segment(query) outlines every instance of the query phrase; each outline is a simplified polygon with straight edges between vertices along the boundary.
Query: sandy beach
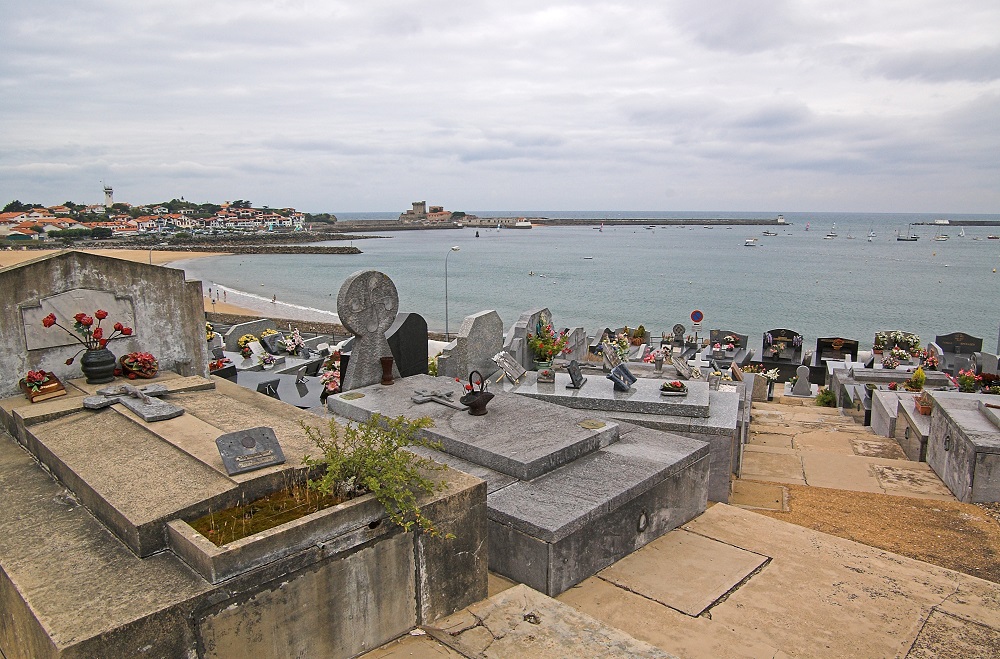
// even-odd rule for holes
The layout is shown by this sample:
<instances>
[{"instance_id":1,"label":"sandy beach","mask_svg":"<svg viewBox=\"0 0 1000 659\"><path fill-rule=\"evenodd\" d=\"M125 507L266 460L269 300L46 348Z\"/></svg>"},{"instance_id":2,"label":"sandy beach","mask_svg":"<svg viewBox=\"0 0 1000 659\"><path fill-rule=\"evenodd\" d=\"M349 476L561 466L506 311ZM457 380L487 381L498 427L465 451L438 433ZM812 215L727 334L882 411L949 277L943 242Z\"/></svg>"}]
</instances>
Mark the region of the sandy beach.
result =
<instances>
[{"instance_id":1,"label":"sandy beach","mask_svg":"<svg viewBox=\"0 0 1000 659\"><path fill-rule=\"evenodd\" d=\"M164 251L143 249L102 249L98 250L80 250L88 253L155 265L167 265L175 261L222 255L227 252ZM0 268L7 267L55 253L62 250L50 249L52 250L0 250ZM260 316L258 312L221 301L211 304L206 292L203 298L206 312L244 316Z\"/></svg>"}]
</instances>

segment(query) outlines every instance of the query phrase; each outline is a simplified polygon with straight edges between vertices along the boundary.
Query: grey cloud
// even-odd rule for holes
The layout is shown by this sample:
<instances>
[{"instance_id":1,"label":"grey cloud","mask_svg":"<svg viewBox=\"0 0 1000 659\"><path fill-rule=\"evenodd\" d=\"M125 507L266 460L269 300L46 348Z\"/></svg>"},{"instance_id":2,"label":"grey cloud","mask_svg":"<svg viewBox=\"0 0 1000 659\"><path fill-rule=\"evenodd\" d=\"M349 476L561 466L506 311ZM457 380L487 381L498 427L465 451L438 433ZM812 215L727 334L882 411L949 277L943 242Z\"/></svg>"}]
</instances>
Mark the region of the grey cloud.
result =
<instances>
[{"instance_id":1,"label":"grey cloud","mask_svg":"<svg viewBox=\"0 0 1000 659\"><path fill-rule=\"evenodd\" d=\"M952 49L933 51L924 51L886 55L871 67L871 72L895 80L906 80L913 79L931 83L956 81L985 82L1000 80L1000 46L969 49Z\"/></svg>"}]
</instances>

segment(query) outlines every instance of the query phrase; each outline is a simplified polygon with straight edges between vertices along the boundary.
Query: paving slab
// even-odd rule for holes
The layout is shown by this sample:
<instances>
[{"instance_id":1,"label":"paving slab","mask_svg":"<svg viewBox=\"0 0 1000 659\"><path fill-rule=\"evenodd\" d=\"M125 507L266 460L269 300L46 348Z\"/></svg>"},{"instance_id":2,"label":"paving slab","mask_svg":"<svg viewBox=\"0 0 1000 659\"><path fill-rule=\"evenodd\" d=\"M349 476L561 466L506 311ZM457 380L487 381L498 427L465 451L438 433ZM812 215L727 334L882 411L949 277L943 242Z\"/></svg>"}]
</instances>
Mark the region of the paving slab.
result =
<instances>
[{"instance_id":1,"label":"paving slab","mask_svg":"<svg viewBox=\"0 0 1000 659\"><path fill-rule=\"evenodd\" d=\"M885 493L884 489L871 468L871 463L866 459L853 455L842 455L826 452L802 451L801 458L806 483L811 486L858 491Z\"/></svg>"},{"instance_id":2,"label":"paving slab","mask_svg":"<svg viewBox=\"0 0 1000 659\"><path fill-rule=\"evenodd\" d=\"M913 463L913 467L907 466L879 464L872 464L872 469L881 486L887 494L900 494L913 497L928 498L937 498L945 500L954 500L954 496L931 469L924 463Z\"/></svg>"},{"instance_id":3,"label":"paving slab","mask_svg":"<svg viewBox=\"0 0 1000 659\"><path fill-rule=\"evenodd\" d=\"M870 435L867 439L853 438L850 440L855 454L862 456L869 457L893 459L905 460L908 458L897 441L887 441Z\"/></svg>"},{"instance_id":4,"label":"paving slab","mask_svg":"<svg viewBox=\"0 0 1000 659\"><path fill-rule=\"evenodd\" d=\"M764 452L751 445L747 445L744 450L742 473L743 478L800 484L806 484L802 460L798 455L791 453Z\"/></svg>"},{"instance_id":5,"label":"paving slab","mask_svg":"<svg viewBox=\"0 0 1000 659\"><path fill-rule=\"evenodd\" d=\"M1000 631L991 627L973 624L962 618L936 610L931 613L907 655L906 659L995 659L997 651L1000 646Z\"/></svg>"},{"instance_id":6,"label":"paving slab","mask_svg":"<svg viewBox=\"0 0 1000 659\"><path fill-rule=\"evenodd\" d=\"M689 532L682 531L668 533L650 544L642 551L631 554L598 573L599 577L625 589L639 594L691 616L699 615L768 561L769 557L757 554Z\"/></svg>"},{"instance_id":7,"label":"paving slab","mask_svg":"<svg viewBox=\"0 0 1000 659\"><path fill-rule=\"evenodd\" d=\"M812 430L798 433L794 437L793 444L796 449L816 451L827 451L847 455L855 455L854 450L849 438L844 434L835 431L821 430Z\"/></svg>"},{"instance_id":8,"label":"paving slab","mask_svg":"<svg viewBox=\"0 0 1000 659\"><path fill-rule=\"evenodd\" d=\"M759 432L755 433L751 433L749 443L756 446L760 446L784 448L789 450L793 449L792 435L780 434L774 434L766 432Z\"/></svg>"},{"instance_id":9,"label":"paving slab","mask_svg":"<svg viewBox=\"0 0 1000 659\"><path fill-rule=\"evenodd\" d=\"M556 600L545 596L523 585L519 585L424 628L434 637L466 657L537 659L549 659L553 657L587 657L593 659L619 659L623 657L665 659L672 655Z\"/></svg>"},{"instance_id":10,"label":"paving slab","mask_svg":"<svg viewBox=\"0 0 1000 659\"><path fill-rule=\"evenodd\" d=\"M771 510L788 510L788 491L786 487L770 483L741 479L733 481L733 493L730 499L730 504L748 508L759 508Z\"/></svg>"},{"instance_id":11,"label":"paving slab","mask_svg":"<svg viewBox=\"0 0 1000 659\"><path fill-rule=\"evenodd\" d=\"M397 639L370 652L361 655L359 659L461 659L466 656L454 650L424 632L423 634L408 634Z\"/></svg>"}]
</instances>

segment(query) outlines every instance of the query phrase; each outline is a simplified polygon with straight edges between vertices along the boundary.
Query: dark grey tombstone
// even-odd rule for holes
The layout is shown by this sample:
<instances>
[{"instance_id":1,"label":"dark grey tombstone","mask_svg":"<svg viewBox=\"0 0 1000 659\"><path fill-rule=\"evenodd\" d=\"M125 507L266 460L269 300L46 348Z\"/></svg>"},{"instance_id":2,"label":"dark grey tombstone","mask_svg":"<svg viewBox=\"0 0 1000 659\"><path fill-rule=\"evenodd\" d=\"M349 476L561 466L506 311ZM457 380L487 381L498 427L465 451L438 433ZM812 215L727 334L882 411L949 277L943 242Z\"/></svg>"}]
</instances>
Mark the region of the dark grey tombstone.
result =
<instances>
[{"instance_id":1,"label":"dark grey tombstone","mask_svg":"<svg viewBox=\"0 0 1000 659\"><path fill-rule=\"evenodd\" d=\"M234 475L284 463L285 459L273 429L265 426L223 434L215 440L228 475Z\"/></svg>"},{"instance_id":2,"label":"dark grey tombstone","mask_svg":"<svg viewBox=\"0 0 1000 659\"><path fill-rule=\"evenodd\" d=\"M765 333L763 341L763 348L764 354L761 355L762 360L775 361L801 361L803 337L799 333L789 329L777 328ZM777 357L772 355L775 348L779 349ZM768 343L768 334L771 338L771 343Z\"/></svg>"},{"instance_id":3,"label":"dark grey tombstone","mask_svg":"<svg viewBox=\"0 0 1000 659\"><path fill-rule=\"evenodd\" d=\"M571 383L566 385L566 388L576 389L580 389L586 381L588 379L582 375L581 368L578 362L574 359L567 365L567 370L571 380Z\"/></svg>"},{"instance_id":4,"label":"dark grey tombstone","mask_svg":"<svg viewBox=\"0 0 1000 659\"><path fill-rule=\"evenodd\" d=\"M967 355L976 352L982 351L983 339L958 332L940 336L936 336L935 341L941 348L943 352L959 355L960 354Z\"/></svg>"},{"instance_id":5,"label":"dark grey tombstone","mask_svg":"<svg viewBox=\"0 0 1000 659\"><path fill-rule=\"evenodd\" d=\"M710 330L710 337L709 341L713 346L715 343L724 344L728 342L724 339L728 336L732 336L734 346L736 350L747 348L748 340L748 335L741 334L730 330L718 329Z\"/></svg>"},{"instance_id":6,"label":"dark grey tombstone","mask_svg":"<svg viewBox=\"0 0 1000 659\"><path fill-rule=\"evenodd\" d=\"M212 348L212 352L215 359L221 359L225 358L225 350L221 346L217 348Z\"/></svg>"},{"instance_id":7,"label":"dark grey tombstone","mask_svg":"<svg viewBox=\"0 0 1000 659\"><path fill-rule=\"evenodd\" d=\"M428 373L428 333L426 320L417 313L398 313L394 322L385 333L395 363L398 367L400 377L406 377L414 375Z\"/></svg>"},{"instance_id":8,"label":"dark grey tombstone","mask_svg":"<svg viewBox=\"0 0 1000 659\"><path fill-rule=\"evenodd\" d=\"M818 362L833 361L843 361L849 355L852 361L856 361L858 356L859 344L857 340L846 339L841 337L825 337L817 339L815 354Z\"/></svg>"},{"instance_id":9,"label":"dark grey tombstone","mask_svg":"<svg viewBox=\"0 0 1000 659\"><path fill-rule=\"evenodd\" d=\"M281 342L284 337L280 334L273 334L262 337L259 340L261 344L267 352L273 355L277 355L285 351L281 346Z\"/></svg>"},{"instance_id":10,"label":"dark grey tombstone","mask_svg":"<svg viewBox=\"0 0 1000 659\"><path fill-rule=\"evenodd\" d=\"M612 381L616 391L627 392L631 389L631 385L635 381L623 363L613 367L606 377Z\"/></svg>"}]
</instances>

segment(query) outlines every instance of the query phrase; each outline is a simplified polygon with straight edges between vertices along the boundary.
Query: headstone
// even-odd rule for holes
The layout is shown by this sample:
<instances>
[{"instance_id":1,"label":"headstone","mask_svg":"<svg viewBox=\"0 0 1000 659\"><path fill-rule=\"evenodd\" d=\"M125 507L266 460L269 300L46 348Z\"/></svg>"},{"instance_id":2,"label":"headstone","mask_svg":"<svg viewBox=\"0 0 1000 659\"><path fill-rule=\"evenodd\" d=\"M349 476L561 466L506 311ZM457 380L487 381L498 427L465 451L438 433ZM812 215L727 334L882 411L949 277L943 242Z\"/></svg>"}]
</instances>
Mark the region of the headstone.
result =
<instances>
[{"instance_id":1,"label":"headstone","mask_svg":"<svg viewBox=\"0 0 1000 659\"><path fill-rule=\"evenodd\" d=\"M680 379L689 380L695 379L694 370L684 359L674 359L673 363L679 377ZM700 376L700 369L699 371L699 378Z\"/></svg>"},{"instance_id":2,"label":"headstone","mask_svg":"<svg viewBox=\"0 0 1000 659\"><path fill-rule=\"evenodd\" d=\"M859 344L857 340L846 339L839 337L825 337L817 339L815 353L819 362L823 362L831 360L838 361L848 358L856 360L858 356Z\"/></svg>"},{"instance_id":3,"label":"headstone","mask_svg":"<svg viewBox=\"0 0 1000 659\"><path fill-rule=\"evenodd\" d=\"M673 326L672 331L672 342L677 345L684 345L684 335L686 330L683 324L678 323Z\"/></svg>"},{"instance_id":4,"label":"headstone","mask_svg":"<svg viewBox=\"0 0 1000 659\"><path fill-rule=\"evenodd\" d=\"M213 348L212 351L213 356L216 360L225 358L225 350L221 347Z\"/></svg>"},{"instance_id":5,"label":"headstone","mask_svg":"<svg viewBox=\"0 0 1000 659\"><path fill-rule=\"evenodd\" d=\"M154 397L165 395L168 391L167 387L161 384L152 384L141 388L126 384L122 384L99 389L96 396L90 396L83 399L83 406L87 409L101 409L117 403L121 404L148 422L160 421L174 418L183 414L185 409Z\"/></svg>"},{"instance_id":6,"label":"headstone","mask_svg":"<svg viewBox=\"0 0 1000 659\"><path fill-rule=\"evenodd\" d=\"M342 378L342 391L349 391L381 382L382 378L381 358L393 356L386 338L386 332L396 319L399 303L397 290L391 279L383 273L372 270L355 272L346 279L338 293L337 308L341 322L347 330L355 335L350 358ZM393 378L400 377L398 366L393 363Z\"/></svg>"},{"instance_id":7,"label":"headstone","mask_svg":"<svg viewBox=\"0 0 1000 659\"><path fill-rule=\"evenodd\" d=\"M580 389L586 381L586 377L582 375L581 369L579 364L574 358L566 368L571 380L570 384L566 384L566 388L576 389Z\"/></svg>"},{"instance_id":8,"label":"headstone","mask_svg":"<svg viewBox=\"0 0 1000 659\"><path fill-rule=\"evenodd\" d=\"M284 352L284 348L282 346L283 336L279 333L260 337L260 345L269 353L273 355L277 355Z\"/></svg>"},{"instance_id":9,"label":"headstone","mask_svg":"<svg viewBox=\"0 0 1000 659\"><path fill-rule=\"evenodd\" d=\"M615 390L625 392L629 391L631 387L638 379L632 374L624 363L619 363L605 376L613 382Z\"/></svg>"},{"instance_id":10,"label":"headstone","mask_svg":"<svg viewBox=\"0 0 1000 659\"><path fill-rule=\"evenodd\" d=\"M250 350L254 357L259 357L267 352L259 341L254 341L247 344L248 349Z\"/></svg>"},{"instance_id":11,"label":"headstone","mask_svg":"<svg viewBox=\"0 0 1000 659\"><path fill-rule=\"evenodd\" d=\"M570 330L567 334L568 344L567 343L568 352L562 357L569 360L585 360L588 353L588 338L585 329L581 327L577 327Z\"/></svg>"},{"instance_id":12,"label":"headstone","mask_svg":"<svg viewBox=\"0 0 1000 659\"><path fill-rule=\"evenodd\" d=\"M982 350L983 343L983 339L958 332L940 336L936 336L935 343L941 348L943 352L958 355L967 355Z\"/></svg>"},{"instance_id":13,"label":"headstone","mask_svg":"<svg viewBox=\"0 0 1000 659\"><path fill-rule=\"evenodd\" d=\"M735 350L746 349L749 339L748 335L740 334L731 330L713 329L710 332L709 342L713 345L717 343L724 346L728 343L732 343Z\"/></svg>"},{"instance_id":14,"label":"headstone","mask_svg":"<svg viewBox=\"0 0 1000 659\"><path fill-rule=\"evenodd\" d=\"M790 329L778 328L765 333L763 340L763 353L761 357L766 360L797 361L801 360L803 339L802 335Z\"/></svg>"},{"instance_id":15,"label":"headstone","mask_svg":"<svg viewBox=\"0 0 1000 659\"><path fill-rule=\"evenodd\" d=\"M792 388L792 395L797 396L810 396L812 393L809 381L809 375L810 371L808 366L803 364L796 369L796 381Z\"/></svg>"},{"instance_id":16,"label":"headstone","mask_svg":"<svg viewBox=\"0 0 1000 659\"><path fill-rule=\"evenodd\" d=\"M539 322L544 326L552 322L552 313L546 308L538 308L523 313L513 325L507 335L507 341L503 347L505 351L509 352L518 363L527 370L533 366L534 357L527 343L527 335L536 333Z\"/></svg>"},{"instance_id":17,"label":"headstone","mask_svg":"<svg viewBox=\"0 0 1000 659\"><path fill-rule=\"evenodd\" d=\"M216 439L216 443L225 468L230 476L284 463L285 459L273 429L266 427L259 427L223 434Z\"/></svg>"},{"instance_id":18,"label":"headstone","mask_svg":"<svg viewBox=\"0 0 1000 659\"><path fill-rule=\"evenodd\" d=\"M742 382L744 379L744 373L741 367L733 361L730 368L732 375L734 381L738 382Z\"/></svg>"},{"instance_id":19,"label":"headstone","mask_svg":"<svg viewBox=\"0 0 1000 659\"><path fill-rule=\"evenodd\" d=\"M266 329L276 329L276 325L274 321L269 319L260 319L237 324L230 327L223 336L225 347L227 351L239 351L238 342L239 338L247 334L258 336Z\"/></svg>"},{"instance_id":20,"label":"headstone","mask_svg":"<svg viewBox=\"0 0 1000 659\"><path fill-rule=\"evenodd\" d=\"M428 334L426 321L421 315L414 313L399 313L386 333L386 338L394 359L394 366L399 370L399 377L406 377L418 374L426 374L428 370Z\"/></svg>"},{"instance_id":21,"label":"headstone","mask_svg":"<svg viewBox=\"0 0 1000 659\"><path fill-rule=\"evenodd\" d=\"M466 317L456 335L455 341L443 352L444 361L439 360L439 375L463 378L473 371L479 371L488 378L498 367L492 358L503 349L503 322L498 313L492 310L486 310Z\"/></svg>"}]
</instances>

